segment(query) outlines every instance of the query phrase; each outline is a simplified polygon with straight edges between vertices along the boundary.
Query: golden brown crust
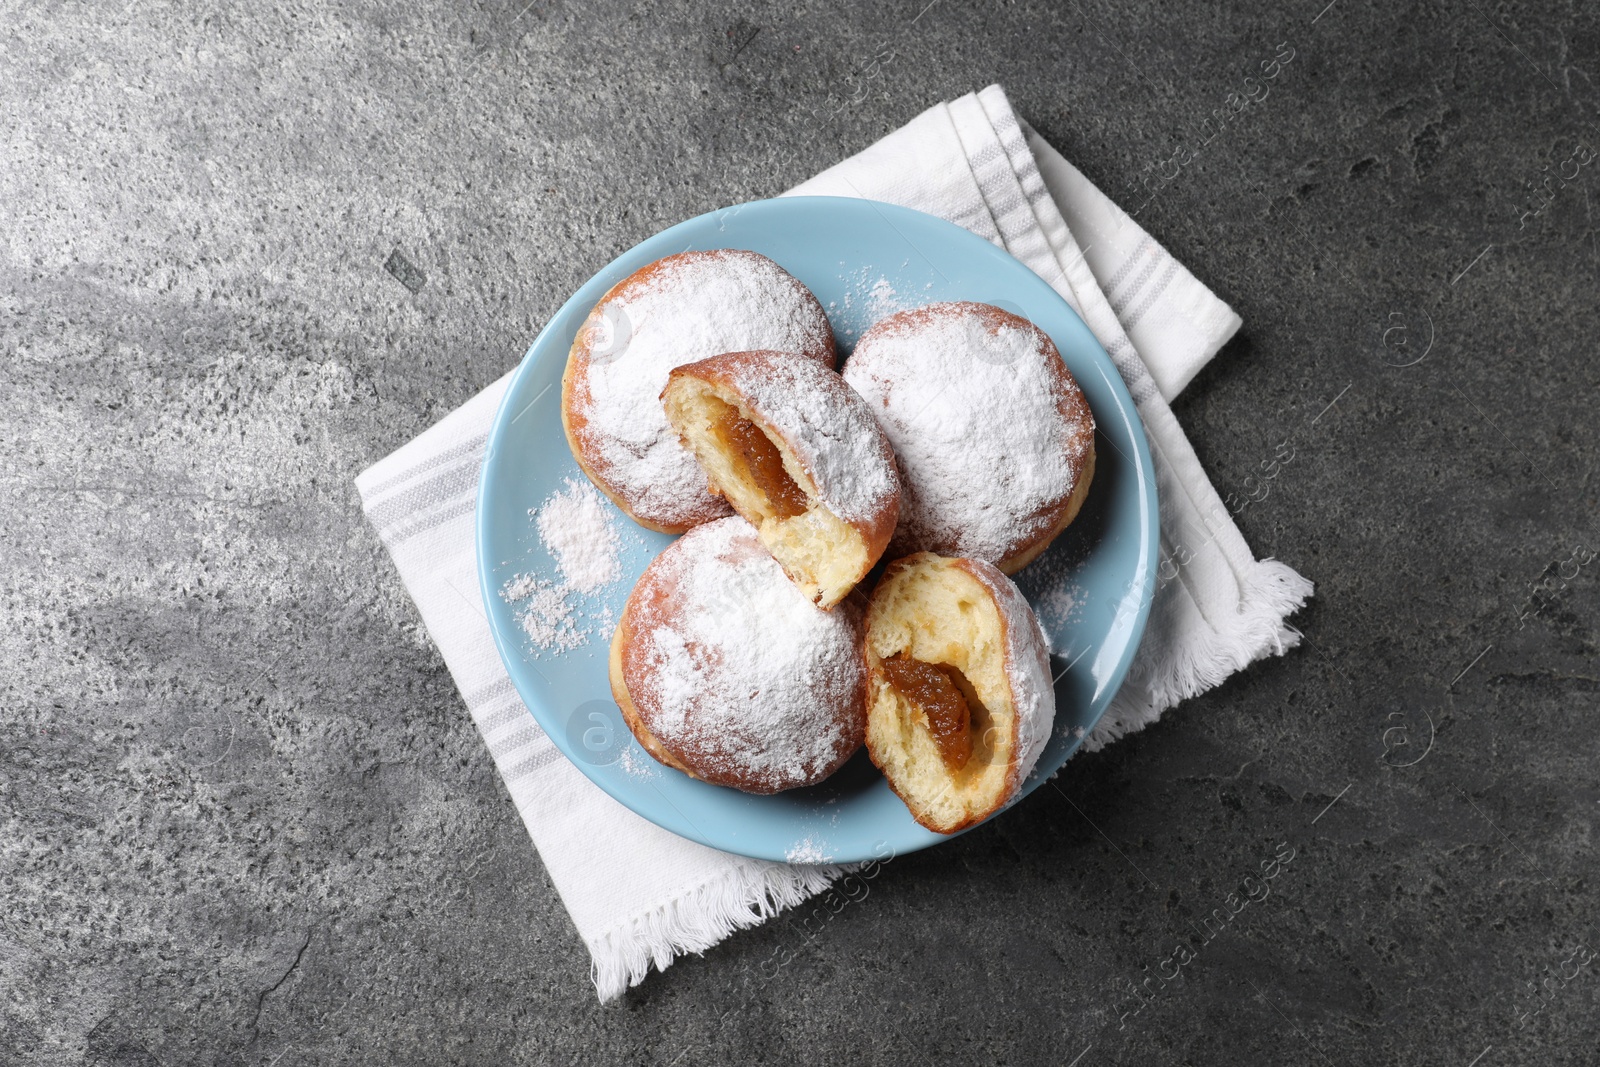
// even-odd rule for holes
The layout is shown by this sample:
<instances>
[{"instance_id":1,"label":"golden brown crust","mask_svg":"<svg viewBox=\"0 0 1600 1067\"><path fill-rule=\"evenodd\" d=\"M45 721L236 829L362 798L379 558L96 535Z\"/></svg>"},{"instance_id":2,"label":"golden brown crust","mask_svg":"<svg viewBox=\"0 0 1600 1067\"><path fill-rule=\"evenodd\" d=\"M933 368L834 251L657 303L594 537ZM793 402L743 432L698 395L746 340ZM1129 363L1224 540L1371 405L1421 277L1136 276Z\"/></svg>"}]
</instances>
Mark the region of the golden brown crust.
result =
<instances>
[{"instance_id":1,"label":"golden brown crust","mask_svg":"<svg viewBox=\"0 0 1600 1067\"><path fill-rule=\"evenodd\" d=\"M1091 433L1088 453L1072 494L1061 509L1054 525L1045 535L1035 539L1020 551L1000 561L996 565L1006 575L1015 575L1050 547L1053 542L1076 518L1089 492L1095 468L1096 454Z\"/></svg>"},{"instance_id":2,"label":"golden brown crust","mask_svg":"<svg viewBox=\"0 0 1600 1067\"><path fill-rule=\"evenodd\" d=\"M613 696L630 731L651 756L658 761L693 777L697 777L692 770L671 754L645 726L627 689L623 664L624 650L629 643L631 631L627 611L615 629L609 650L608 671Z\"/></svg>"}]
</instances>

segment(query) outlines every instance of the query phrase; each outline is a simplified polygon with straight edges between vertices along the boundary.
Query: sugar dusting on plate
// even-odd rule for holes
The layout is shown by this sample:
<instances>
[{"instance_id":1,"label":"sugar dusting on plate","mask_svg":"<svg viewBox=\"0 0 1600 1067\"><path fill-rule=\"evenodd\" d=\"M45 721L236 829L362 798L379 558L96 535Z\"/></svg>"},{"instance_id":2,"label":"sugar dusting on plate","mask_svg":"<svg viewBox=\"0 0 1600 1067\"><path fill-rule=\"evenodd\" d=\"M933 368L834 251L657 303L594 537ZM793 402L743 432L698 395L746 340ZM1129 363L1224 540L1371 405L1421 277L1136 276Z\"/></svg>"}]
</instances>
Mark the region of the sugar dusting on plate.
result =
<instances>
[{"instance_id":1,"label":"sugar dusting on plate","mask_svg":"<svg viewBox=\"0 0 1600 1067\"><path fill-rule=\"evenodd\" d=\"M624 749L616 765L633 780L647 780L658 775L661 765L636 745Z\"/></svg>"},{"instance_id":2,"label":"sugar dusting on plate","mask_svg":"<svg viewBox=\"0 0 1600 1067\"><path fill-rule=\"evenodd\" d=\"M831 856L826 850L826 844L809 836L793 845L785 852L785 858L788 863L795 864L823 864L831 861Z\"/></svg>"},{"instance_id":3,"label":"sugar dusting on plate","mask_svg":"<svg viewBox=\"0 0 1600 1067\"><path fill-rule=\"evenodd\" d=\"M507 603L516 605L515 619L536 650L561 654L587 645L597 628L606 633L614 621L609 606L586 607L581 600L615 582L621 575L620 541L608 506L589 482L567 477L564 489L554 492L529 513L543 545L556 565L557 578L527 573L516 575L503 585L499 595Z\"/></svg>"},{"instance_id":4,"label":"sugar dusting on plate","mask_svg":"<svg viewBox=\"0 0 1600 1067\"><path fill-rule=\"evenodd\" d=\"M568 477L565 491L554 493L539 508L531 510L541 541L556 561L564 579L577 592L589 594L616 580L620 572L620 543L606 506L591 484Z\"/></svg>"},{"instance_id":5,"label":"sugar dusting on plate","mask_svg":"<svg viewBox=\"0 0 1600 1067\"><path fill-rule=\"evenodd\" d=\"M589 636L587 628L581 629L574 617L574 606L569 598L572 590L563 582L555 582L524 574L515 576L502 587L500 595L507 603L517 604L516 621L537 648L558 653L570 651L587 643Z\"/></svg>"},{"instance_id":6,"label":"sugar dusting on plate","mask_svg":"<svg viewBox=\"0 0 1600 1067\"><path fill-rule=\"evenodd\" d=\"M851 345L863 331L873 324L896 313L926 303L926 298L903 296L885 275L874 273L869 267L864 267L839 277L848 285L841 300L829 301L828 310L836 313L843 312L844 322L838 324L836 329L841 341Z\"/></svg>"},{"instance_id":7,"label":"sugar dusting on plate","mask_svg":"<svg viewBox=\"0 0 1600 1067\"><path fill-rule=\"evenodd\" d=\"M1032 604L1046 633L1051 639L1052 650L1058 653L1063 650L1057 647L1060 635L1068 623L1083 612L1084 590L1067 575L1063 575L1057 582L1043 587L1038 593Z\"/></svg>"}]
</instances>

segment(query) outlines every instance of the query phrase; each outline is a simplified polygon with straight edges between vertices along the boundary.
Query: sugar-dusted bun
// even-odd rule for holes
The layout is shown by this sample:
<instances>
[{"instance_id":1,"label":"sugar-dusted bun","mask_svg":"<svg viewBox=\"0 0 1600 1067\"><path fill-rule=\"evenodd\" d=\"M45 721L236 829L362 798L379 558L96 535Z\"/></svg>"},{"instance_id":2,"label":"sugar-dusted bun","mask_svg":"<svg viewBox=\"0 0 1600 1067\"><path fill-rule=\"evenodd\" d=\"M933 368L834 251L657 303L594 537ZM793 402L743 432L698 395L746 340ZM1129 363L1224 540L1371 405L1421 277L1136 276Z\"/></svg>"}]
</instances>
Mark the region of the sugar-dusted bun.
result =
<instances>
[{"instance_id":1,"label":"sugar-dusted bun","mask_svg":"<svg viewBox=\"0 0 1600 1067\"><path fill-rule=\"evenodd\" d=\"M847 595L880 558L897 524L900 491L893 453L867 405L835 372L804 356L775 350L724 354L673 369L661 399L668 419L708 475L712 490L727 499L736 512L757 528L760 540L803 592L822 608L831 609Z\"/></svg>"},{"instance_id":2,"label":"sugar-dusted bun","mask_svg":"<svg viewBox=\"0 0 1600 1067\"><path fill-rule=\"evenodd\" d=\"M872 759L921 825L938 832L953 833L982 821L1015 797L1043 750L1053 725L1055 705L1045 637L1025 599L1010 579L988 562L922 553L890 563L873 593L867 615L866 656L869 674L867 745Z\"/></svg>"},{"instance_id":3,"label":"sugar-dusted bun","mask_svg":"<svg viewBox=\"0 0 1600 1067\"><path fill-rule=\"evenodd\" d=\"M729 249L678 253L650 264L619 282L598 303L576 334L563 378L562 421L573 455L590 480L642 526L673 534L730 513L726 502L711 492L704 474L667 423L659 398L673 367L729 351L770 348L792 351L831 369L836 359L833 337L825 313L808 289L769 258L750 251Z\"/></svg>"},{"instance_id":4,"label":"sugar-dusted bun","mask_svg":"<svg viewBox=\"0 0 1600 1067\"><path fill-rule=\"evenodd\" d=\"M1077 514L1087 494L1093 473L1095 422L1088 404L1049 337L1027 320L987 304L938 303L890 316L865 332L846 364L842 376L867 400L899 458L902 481L901 520L888 552L892 556L922 551L987 560L1012 575L1041 553Z\"/></svg>"},{"instance_id":5,"label":"sugar-dusted bun","mask_svg":"<svg viewBox=\"0 0 1600 1067\"><path fill-rule=\"evenodd\" d=\"M839 768L861 746L865 725L866 672L861 653L862 611L855 600L827 613L814 605L786 576L743 518L733 517L698 526L667 547L644 571L628 600L611 645L610 677L613 693L632 732L656 759L702 780L755 793L771 793L819 782Z\"/></svg>"}]
</instances>

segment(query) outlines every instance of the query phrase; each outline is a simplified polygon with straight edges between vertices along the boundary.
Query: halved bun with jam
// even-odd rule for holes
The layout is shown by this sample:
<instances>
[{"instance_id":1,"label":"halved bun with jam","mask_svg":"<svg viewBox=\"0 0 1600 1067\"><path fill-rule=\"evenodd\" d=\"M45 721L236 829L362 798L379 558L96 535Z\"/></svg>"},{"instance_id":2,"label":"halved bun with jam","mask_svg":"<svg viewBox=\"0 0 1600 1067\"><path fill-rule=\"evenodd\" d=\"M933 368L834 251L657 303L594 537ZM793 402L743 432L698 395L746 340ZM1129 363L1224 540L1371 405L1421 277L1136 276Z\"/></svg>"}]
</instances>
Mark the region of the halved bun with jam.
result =
<instances>
[{"instance_id":1,"label":"halved bun with jam","mask_svg":"<svg viewBox=\"0 0 1600 1067\"><path fill-rule=\"evenodd\" d=\"M712 488L757 530L761 541L800 589L818 606L829 610L841 601L878 561L894 532L899 514L900 485L893 451L865 402L834 371L803 355L779 351L730 352L673 369L661 398L667 419L704 470Z\"/></svg>"},{"instance_id":2,"label":"halved bun with jam","mask_svg":"<svg viewBox=\"0 0 1600 1067\"><path fill-rule=\"evenodd\" d=\"M867 746L872 759L921 825L941 833L953 833L982 821L1014 798L1045 747L1053 726L1055 705L1046 640L1029 605L1015 585L991 563L920 553L890 564L873 592L867 615L865 647L868 676Z\"/></svg>"}]
</instances>

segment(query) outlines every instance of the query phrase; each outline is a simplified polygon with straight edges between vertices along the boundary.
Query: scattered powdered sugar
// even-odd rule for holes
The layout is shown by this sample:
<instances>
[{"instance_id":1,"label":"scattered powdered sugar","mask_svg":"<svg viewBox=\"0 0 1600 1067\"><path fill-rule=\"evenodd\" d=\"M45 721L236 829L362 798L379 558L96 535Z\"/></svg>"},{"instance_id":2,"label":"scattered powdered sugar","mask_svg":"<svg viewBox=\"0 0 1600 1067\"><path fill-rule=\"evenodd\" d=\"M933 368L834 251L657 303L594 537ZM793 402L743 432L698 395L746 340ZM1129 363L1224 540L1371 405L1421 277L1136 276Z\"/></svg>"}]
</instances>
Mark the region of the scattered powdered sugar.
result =
<instances>
[{"instance_id":1,"label":"scattered powdered sugar","mask_svg":"<svg viewBox=\"0 0 1600 1067\"><path fill-rule=\"evenodd\" d=\"M1071 730L1072 736L1076 739L1081 739L1086 736L1087 732L1083 726L1079 725L1075 725Z\"/></svg>"},{"instance_id":2,"label":"scattered powdered sugar","mask_svg":"<svg viewBox=\"0 0 1600 1067\"><path fill-rule=\"evenodd\" d=\"M586 450L592 450L601 477L642 517L669 526L703 519L706 508L715 506L704 473L669 424L659 398L673 367L726 352L767 349L801 352L832 366L833 352L829 323L807 289L768 258L739 249L688 254L638 284L627 286L593 313L613 325L615 351L589 360L577 408L587 425L575 431Z\"/></svg>"},{"instance_id":3,"label":"scattered powdered sugar","mask_svg":"<svg viewBox=\"0 0 1600 1067\"><path fill-rule=\"evenodd\" d=\"M831 856L827 851L827 847L825 843L817 841L809 835L803 840L794 844L786 851L785 858L788 863L795 864L821 864L830 862Z\"/></svg>"},{"instance_id":4,"label":"scattered powdered sugar","mask_svg":"<svg viewBox=\"0 0 1600 1067\"><path fill-rule=\"evenodd\" d=\"M881 276L872 286L867 295L869 313L876 317L884 317L905 309L894 286Z\"/></svg>"},{"instance_id":5,"label":"scattered powdered sugar","mask_svg":"<svg viewBox=\"0 0 1600 1067\"><path fill-rule=\"evenodd\" d=\"M1080 418L1064 419L1059 406L1070 403L1071 387L1049 339L1032 324L994 321L992 310L979 305L935 304L887 319L865 334L843 370L844 379L867 400L900 460L902 480L901 516L892 551L928 550L997 562L1053 524L1060 503L1071 493L1093 440L1093 418L1079 396Z\"/></svg>"},{"instance_id":6,"label":"scattered powdered sugar","mask_svg":"<svg viewBox=\"0 0 1600 1067\"><path fill-rule=\"evenodd\" d=\"M1073 578L1075 572L1069 571L1064 574L1051 574L1043 569L1037 576L1028 572L1036 568L1031 567L1019 577L1019 584L1027 588L1030 602L1047 634L1054 635L1063 633L1070 622L1082 615L1086 598L1084 590ZM1058 647L1053 635L1050 644L1052 651L1059 654L1064 653L1064 649Z\"/></svg>"},{"instance_id":7,"label":"scattered powdered sugar","mask_svg":"<svg viewBox=\"0 0 1600 1067\"><path fill-rule=\"evenodd\" d=\"M743 518L728 518L694 528L659 555L635 590L629 609L634 644L627 661L629 691L646 726L660 742L707 780L770 792L818 781L837 768L859 747L864 729L864 667L859 651L860 617L848 604L828 613L817 608L784 574Z\"/></svg>"},{"instance_id":8,"label":"scattered powdered sugar","mask_svg":"<svg viewBox=\"0 0 1600 1067\"><path fill-rule=\"evenodd\" d=\"M505 601L517 605L515 618L531 642L540 650L564 653L585 645L591 636L587 627L581 627L574 615L574 606L569 598L571 590L565 584L525 574L516 576L503 587L500 594Z\"/></svg>"},{"instance_id":9,"label":"scattered powdered sugar","mask_svg":"<svg viewBox=\"0 0 1600 1067\"><path fill-rule=\"evenodd\" d=\"M564 580L577 592L590 594L616 579L620 572L620 542L607 507L594 487L586 481L568 477L565 491L555 493L530 514L534 516L541 541L556 561Z\"/></svg>"},{"instance_id":10,"label":"scattered powdered sugar","mask_svg":"<svg viewBox=\"0 0 1600 1067\"><path fill-rule=\"evenodd\" d=\"M642 781L658 776L661 765L635 746L631 745L623 750L618 762L619 768L632 779Z\"/></svg>"},{"instance_id":11,"label":"scattered powdered sugar","mask_svg":"<svg viewBox=\"0 0 1600 1067\"><path fill-rule=\"evenodd\" d=\"M850 523L870 523L890 502L899 489L893 454L869 407L836 373L814 362L783 352L737 362L730 381L751 407L778 430L816 482L823 504L838 517Z\"/></svg>"},{"instance_id":12,"label":"scattered powdered sugar","mask_svg":"<svg viewBox=\"0 0 1600 1067\"><path fill-rule=\"evenodd\" d=\"M852 272L841 273L840 277L846 287L840 299L829 302L829 311L842 312L841 336L852 342L868 327L882 319L917 305L920 301L905 298L887 277L864 266Z\"/></svg>"},{"instance_id":13,"label":"scattered powdered sugar","mask_svg":"<svg viewBox=\"0 0 1600 1067\"><path fill-rule=\"evenodd\" d=\"M1052 653L1070 658L1076 655L1071 649L1074 642L1071 630L1084 620L1092 602L1091 592L1081 582L1088 546L1069 532L1018 574L1015 581L1033 607L1041 625L1049 636Z\"/></svg>"},{"instance_id":14,"label":"scattered powdered sugar","mask_svg":"<svg viewBox=\"0 0 1600 1067\"><path fill-rule=\"evenodd\" d=\"M536 650L560 654L585 646L596 631L608 633L614 623L611 609L603 604L583 604L583 598L596 593L620 577L620 540L612 523L609 507L590 484L568 477L563 490L556 491L530 513L543 545L556 563L557 578L524 573L515 576L503 585L499 595L505 602L516 605L515 619Z\"/></svg>"},{"instance_id":15,"label":"scattered powdered sugar","mask_svg":"<svg viewBox=\"0 0 1600 1067\"><path fill-rule=\"evenodd\" d=\"M509 602L519 601L535 593L543 586L548 586L552 583L543 582L531 575L519 575L514 577L505 584L501 591L502 598Z\"/></svg>"}]
</instances>

